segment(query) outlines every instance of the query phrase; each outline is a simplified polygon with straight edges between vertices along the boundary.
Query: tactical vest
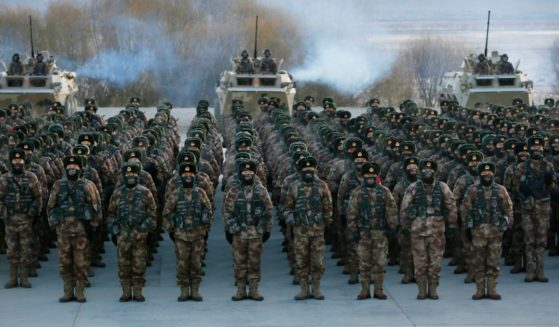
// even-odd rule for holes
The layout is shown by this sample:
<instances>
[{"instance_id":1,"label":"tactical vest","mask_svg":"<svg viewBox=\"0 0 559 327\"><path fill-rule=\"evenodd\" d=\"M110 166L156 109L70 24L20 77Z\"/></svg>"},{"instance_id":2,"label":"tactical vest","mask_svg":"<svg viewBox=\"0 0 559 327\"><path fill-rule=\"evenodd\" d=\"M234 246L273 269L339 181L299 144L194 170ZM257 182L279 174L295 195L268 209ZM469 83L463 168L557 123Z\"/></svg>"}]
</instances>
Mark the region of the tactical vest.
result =
<instances>
[{"instance_id":1,"label":"tactical vest","mask_svg":"<svg viewBox=\"0 0 559 327\"><path fill-rule=\"evenodd\" d=\"M294 215L296 224L301 225L319 224L323 222L322 207L322 203L320 199L319 186L319 182L315 179L312 183L310 199L308 198L304 190L304 184L301 180L297 182L297 194L298 196L295 202Z\"/></svg>"},{"instance_id":2,"label":"tactical vest","mask_svg":"<svg viewBox=\"0 0 559 327\"><path fill-rule=\"evenodd\" d=\"M85 220L89 221L93 219L93 215L91 207L85 200L86 199L85 188L85 180L78 180L71 190L67 179L62 179L60 182L60 189L57 200L60 209L58 217L60 224L67 217L76 217L81 220Z\"/></svg>"},{"instance_id":3,"label":"tactical vest","mask_svg":"<svg viewBox=\"0 0 559 327\"><path fill-rule=\"evenodd\" d=\"M467 218L468 220L468 227L476 227L482 224L491 224L499 227L502 222L503 218L501 214L502 210L502 202L498 195L498 186L494 183L491 190L491 196L490 209L487 213L487 206L483 188L480 183L477 187L477 198L475 203L475 207L470 211Z\"/></svg>"},{"instance_id":4,"label":"tactical vest","mask_svg":"<svg viewBox=\"0 0 559 327\"><path fill-rule=\"evenodd\" d=\"M30 189L29 179L25 171L22 175L20 183L17 183L15 177L11 173L7 175L7 190L4 202L9 215L20 214L25 214L29 213L29 210L33 204L33 196L31 188ZM18 199L18 194L19 196L19 202Z\"/></svg>"},{"instance_id":5,"label":"tactical vest","mask_svg":"<svg viewBox=\"0 0 559 327\"><path fill-rule=\"evenodd\" d=\"M149 218L142 199L142 193L141 188L137 187L133 190L129 190L127 187L123 187L120 192L120 197L117 208L117 216L114 224L117 225L120 230L124 230L130 232L136 228L141 232L145 232L149 231ZM133 191L132 204L128 203L128 193Z\"/></svg>"},{"instance_id":6,"label":"tactical vest","mask_svg":"<svg viewBox=\"0 0 559 327\"><path fill-rule=\"evenodd\" d=\"M371 212L372 207L371 202L371 198L367 187L362 187L360 200L358 205L359 213L358 226L360 230L370 231L373 230L385 230L387 227L385 208L384 193L382 187L377 185L375 188L375 214L376 226L370 226L373 219Z\"/></svg>"},{"instance_id":7,"label":"tactical vest","mask_svg":"<svg viewBox=\"0 0 559 327\"><path fill-rule=\"evenodd\" d=\"M417 218L426 219L431 216L442 216L446 208L444 207L443 196L440 184L440 182L436 181L435 182L432 198L431 205L428 205L428 199L423 182L420 179L416 184L416 189L415 200L414 204L410 205L408 209L408 215L410 220ZM427 215L427 208L430 206L434 208L434 213L431 215Z\"/></svg>"},{"instance_id":8,"label":"tactical vest","mask_svg":"<svg viewBox=\"0 0 559 327\"><path fill-rule=\"evenodd\" d=\"M235 204L234 215L237 221L237 224L241 227L245 227L248 225L252 225L256 226L265 210L265 205L261 200L261 196L260 191L258 186L254 186L251 199L247 199L245 196L244 187L240 182L240 189L239 196ZM250 213L247 207L250 201Z\"/></svg>"},{"instance_id":9,"label":"tactical vest","mask_svg":"<svg viewBox=\"0 0 559 327\"><path fill-rule=\"evenodd\" d=\"M178 199L176 209L171 215L170 219L174 228L179 228L183 229L186 228L197 227L207 222L207 213L204 220L204 209L200 200L200 192L198 188L192 188L192 194L191 201L187 202L185 195L185 190L181 187L178 191Z\"/></svg>"},{"instance_id":10,"label":"tactical vest","mask_svg":"<svg viewBox=\"0 0 559 327\"><path fill-rule=\"evenodd\" d=\"M355 189L359 186L359 182L357 178L356 172L351 172L348 177L349 177L347 181L348 181L347 188L349 192L347 192L344 199L340 199L343 201L343 211L347 210L348 205L351 194L351 191Z\"/></svg>"},{"instance_id":11,"label":"tactical vest","mask_svg":"<svg viewBox=\"0 0 559 327\"><path fill-rule=\"evenodd\" d=\"M521 178L521 183L526 183L531 191L532 196L537 200L545 199L549 197L549 193L547 189L544 181L545 171L540 171L538 172L531 168L532 163L530 159L525 161L525 170L523 175ZM541 164L545 167L544 163Z\"/></svg>"}]
</instances>

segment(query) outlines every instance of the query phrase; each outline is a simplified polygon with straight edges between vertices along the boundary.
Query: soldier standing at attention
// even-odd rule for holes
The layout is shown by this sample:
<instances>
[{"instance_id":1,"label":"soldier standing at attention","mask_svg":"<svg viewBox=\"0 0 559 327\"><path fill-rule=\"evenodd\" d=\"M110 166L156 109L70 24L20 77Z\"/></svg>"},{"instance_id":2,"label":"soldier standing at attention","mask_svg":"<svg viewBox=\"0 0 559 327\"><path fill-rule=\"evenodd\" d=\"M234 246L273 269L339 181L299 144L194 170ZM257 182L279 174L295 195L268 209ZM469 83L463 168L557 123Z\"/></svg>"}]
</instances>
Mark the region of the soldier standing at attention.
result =
<instances>
[{"instance_id":1,"label":"soldier standing at attention","mask_svg":"<svg viewBox=\"0 0 559 327\"><path fill-rule=\"evenodd\" d=\"M332 199L329 187L325 182L316 176L317 161L312 156L298 160L297 165L301 175L301 179L294 182L289 189L287 198L286 207L291 213L287 215L286 223L293 226L295 261L296 259L296 273L298 277L300 288L300 292L295 296L295 300L303 300L311 297L322 301L324 297L320 290L320 280L324 272L323 260L325 245L324 233L326 227L332 223ZM311 277L312 293L309 294L308 284L309 274Z\"/></svg>"},{"instance_id":2,"label":"soldier standing at attention","mask_svg":"<svg viewBox=\"0 0 559 327\"><path fill-rule=\"evenodd\" d=\"M177 265L177 283L182 291L177 301L181 302L191 299L195 301L203 301L202 297L199 293L199 287L202 276L202 257L204 252L205 236L212 220L213 215L212 206L204 190L195 185L197 171L195 163L182 163L179 167L178 173L180 180L176 187L169 190L165 197L166 201L163 211L163 226L169 233L170 238L174 241L175 245Z\"/></svg>"},{"instance_id":3,"label":"soldier standing at attention","mask_svg":"<svg viewBox=\"0 0 559 327\"><path fill-rule=\"evenodd\" d=\"M139 184L139 176L142 169L140 163L128 162L123 167L124 185L116 189L111 198L108 210L108 221L113 243L117 246L117 250L119 269L119 276L123 293L119 300L121 302L128 302L132 297L132 287L133 289L133 300L140 302L146 301L141 292L145 282L144 276L146 267L147 249L147 240L148 232L154 232L156 225L156 207L154 198L150 190Z\"/></svg>"},{"instance_id":4,"label":"soldier standing at attention","mask_svg":"<svg viewBox=\"0 0 559 327\"><path fill-rule=\"evenodd\" d=\"M7 250L7 259L10 264L10 278L4 288L13 288L19 286L30 289L31 284L28 280L28 276L33 260L32 244L34 235L33 230L34 219L39 216L42 206L41 185L35 174L25 170L25 153L23 149L15 149L9 152L8 158L11 165L11 171L1 176L0 181L0 218L4 221Z\"/></svg>"},{"instance_id":5,"label":"soldier standing at attention","mask_svg":"<svg viewBox=\"0 0 559 327\"><path fill-rule=\"evenodd\" d=\"M263 245L270 237L272 218L272 202L267 190L255 176L258 164L252 160L240 162L238 170L240 183L230 188L224 197L223 208L223 216L227 241L233 246L235 281L237 288L236 294L232 297L232 301L239 301L247 298L246 291L247 281L249 285L249 292L248 297L256 301L263 301L263 297L258 291L258 284L260 280L260 265Z\"/></svg>"},{"instance_id":6,"label":"soldier standing at attention","mask_svg":"<svg viewBox=\"0 0 559 327\"><path fill-rule=\"evenodd\" d=\"M519 194L521 203L521 210L522 228L524 232L524 236L526 263L526 273L525 282L531 282L535 280L542 282L548 282L548 278L544 275L544 253L547 240L547 232L549 228L551 207L550 206L550 190L555 189L555 173L553 164L544 159L544 151L545 139L541 136L537 135L528 138L527 142L530 156L527 160L518 164L513 188Z\"/></svg>"},{"instance_id":7,"label":"soldier standing at attention","mask_svg":"<svg viewBox=\"0 0 559 327\"><path fill-rule=\"evenodd\" d=\"M439 283L441 268L441 261L445 245L445 219L447 219L450 231L454 231L456 225L457 215L456 207L452 192L444 182L436 181L434 177L437 170L437 162L430 160L423 160L420 165L421 173L421 179L409 186L405 192L400 213L401 217L402 228L411 231L411 240L418 291L417 300L424 300L427 296L427 281L428 283L428 297L432 299L438 299L437 288Z\"/></svg>"},{"instance_id":8,"label":"soldier standing at attention","mask_svg":"<svg viewBox=\"0 0 559 327\"><path fill-rule=\"evenodd\" d=\"M75 300L82 303L86 301L84 291L87 280L87 274L89 267L89 244L87 235L94 228L98 226L102 218L101 199L94 183L82 177L84 163L82 157L76 156L68 156L65 160L64 165L66 173L66 177L56 181L52 188L47 207L50 226L56 228L57 236L57 243L60 260L60 274L64 282L64 295L58 300L63 303Z\"/></svg>"},{"instance_id":9,"label":"soldier standing at attention","mask_svg":"<svg viewBox=\"0 0 559 327\"><path fill-rule=\"evenodd\" d=\"M387 298L383 291L384 271L387 259L388 243L387 234L391 233L395 234L398 225L397 208L395 200L387 187L378 184L378 176L381 168L375 163L365 163L361 168L361 174L364 178L362 185L356 188L351 194L348 206L347 223L348 230L352 233L354 241L358 243L359 266L362 289L357 298L363 300L371 297L370 289L371 271L374 275L374 297L383 300Z\"/></svg>"},{"instance_id":10,"label":"soldier standing at attention","mask_svg":"<svg viewBox=\"0 0 559 327\"><path fill-rule=\"evenodd\" d=\"M477 167L480 180L468 188L461 210L463 227L466 232L466 236L473 246L473 258L472 262L475 276L476 292L472 297L473 301L487 297L494 300L500 300L501 296L496 291L497 280L499 273L499 261L502 249L503 232L512 225L513 215L513 204L505 187L494 182L495 164L491 162L482 162ZM487 281L487 293L484 289Z\"/></svg>"}]
</instances>

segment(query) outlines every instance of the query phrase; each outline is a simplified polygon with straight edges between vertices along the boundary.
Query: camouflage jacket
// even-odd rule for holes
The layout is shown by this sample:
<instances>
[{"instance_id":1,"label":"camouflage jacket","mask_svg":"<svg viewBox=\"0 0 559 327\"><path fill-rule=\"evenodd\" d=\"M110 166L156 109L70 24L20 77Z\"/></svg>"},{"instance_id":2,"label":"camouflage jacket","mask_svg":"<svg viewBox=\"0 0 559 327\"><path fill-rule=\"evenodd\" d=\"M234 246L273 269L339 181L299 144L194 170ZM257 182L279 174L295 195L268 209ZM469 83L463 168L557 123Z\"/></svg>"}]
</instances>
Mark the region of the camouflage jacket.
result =
<instances>
[{"instance_id":1,"label":"camouflage jacket","mask_svg":"<svg viewBox=\"0 0 559 327\"><path fill-rule=\"evenodd\" d=\"M174 233L175 237L185 241L190 241L204 236L207 229L213 220L213 211L211 202L202 188L197 187L189 188L185 188L178 184L177 186L165 195L166 200L163 212L163 228L169 232Z\"/></svg>"},{"instance_id":2,"label":"camouflage jacket","mask_svg":"<svg viewBox=\"0 0 559 327\"><path fill-rule=\"evenodd\" d=\"M29 171L25 171L22 175L15 175L11 172L5 174L0 177L0 218L9 222L9 223L18 225L30 222L33 218L39 215L42 207L42 192L41 185L35 174Z\"/></svg>"},{"instance_id":3,"label":"camouflage jacket","mask_svg":"<svg viewBox=\"0 0 559 327\"><path fill-rule=\"evenodd\" d=\"M501 228L501 231L503 231L513 224L513 204L505 187L495 183L490 187L483 187L478 183L470 186L467 190L461 210L462 224L464 228L474 227L478 227L482 224L491 224ZM483 190L483 201L480 197L479 190Z\"/></svg>"},{"instance_id":4,"label":"camouflage jacket","mask_svg":"<svg viewBox=\"0 0 559 327\"><path fill-rule=\"evenodd\" d=\"M351 192L350 198L347 211L347 229L352 232L359 229L361 236L367 236L371 230L379 230L383 231L387 229L396 230L398 226L397 205L389 189L381 184L374 188L364 186L360 186ZM382 199L382 203L377 203L380 195ZM363 217L369 209L368 217ZM382 209L382 213L377 211ZM364 203L365 198L367 203Z\"/></svg>"}]
</instances>

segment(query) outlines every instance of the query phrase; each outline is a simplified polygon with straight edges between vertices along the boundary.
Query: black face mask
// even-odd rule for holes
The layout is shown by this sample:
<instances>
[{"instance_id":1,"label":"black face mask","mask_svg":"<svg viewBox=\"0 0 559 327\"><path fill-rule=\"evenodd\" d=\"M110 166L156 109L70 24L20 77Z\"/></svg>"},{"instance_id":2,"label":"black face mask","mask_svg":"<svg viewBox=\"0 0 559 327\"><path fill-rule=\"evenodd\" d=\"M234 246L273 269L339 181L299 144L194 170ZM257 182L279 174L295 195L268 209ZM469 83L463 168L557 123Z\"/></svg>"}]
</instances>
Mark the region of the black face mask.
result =
<instances>
[{"instance_id":1,"label":"black face mask","mask_svg":"<svg viewBox=\"0 0 559 327\"><path fill-rule=\"evenodd\" d=\"M505 157L505 151L502 149L496 149L495 152L496 156L501 159Z\"/></svg>"},{"instance_id":2,"label":"black face mask","mask_svg":"<svg viewBox=\"0 0 559 327\"><path fill-rule=\"evenodd\" d=\"M184 188L192 188L194 184L194 177L192 176L182 176L181 179L182 184Z\"/></svg>"},{"instance_id":3,"label":"black face mask","mask_svg":"<svg viewBox=\"0 0 559 327\"><path fill-rule=\"evenodd\" d=\"M241 182L245 185L250 185L254 184L254 175L250 174L251 175L241 175Z\"/></svg>"},{"instance_id":4,"label":"black face mask","mask_svg":"<svg viewBox=\"0 0 559 327\"><path fill-rule=\"evenodd\" d=\"M432 172L422 172L422 181L427 184L432 184L434 181L434 173Z\"/></svg>"},{"instance_id":5,"label":"black face mask","mask_svg":"<svg viewBox=\"0 0 559 327\"><path fill-rule=\"evenodd\" d=\"M515 162L516 160L516 156L514 155L507 155L506 160L507 158L507 163L509 163L510 164Z\"/></svg>"},{"instance_id":6,"label":"black face mask","mask_svg":"<svg viewBox=\"0 0 559 327\"><path fill-rule=\"evenodd\" d=\"M478 176L478 171L476 166L470 166L469 169L470 175L474 176Z\"/></svg>"},{"instance_id":7,"label":"black face mask","mask_svg":"<svg viewBox=\"0 0 559 327\"><path fill-rule=\"evenodd\" d=\"M16 175L19 175L23 173L24 169L24 164L18 163L16 164L12 164L12 173Z\"/></svg>"},{"instance_id":8,"label":"black face mask","mask_svg":"<svg viewBox=\"0 0 559 327\"><path fill-rule=\"evenodd\" d=\"M495 154L495 150L493 149L485 149L485 151L484 151L487 156L493 156Z\"/></svg>"},{"instance_id":9,"label":"black face mask","mask_svg":"<svg viewBox=\"0 0 559 327\"><path fill-rule=\"evenodd\" d=\"M374 177L368 177L364 179L364 185L367 187L376 187L377 185L377 176L372 176Z\"/></svg>"},{"instance_id":10,"label":"black face mask","mask_svg":"<svg viewBox=\"0 0 559 327\"><path fill-rule=\"evenodd\" d=\"M405 170L406 176L409 182L415 182L417 179L417 169L412 169L414 170ZM413 171L414 173L411 172Z\"/></svg>"},{"instance_id":11,"label":"black face mask","mask_svg":"<svg viewBox=\"0 0 559 327\"><path fill-rule=\"evenodd\" d=\"M559 148L553 147L552 145L551 149L551 153L554 155L559 155Z\"/></svg>"},{"instance_id":12,"label":"black face mask","mask_svg":"<svg viewBox=\"0 0 559 327\"><path fill-rule=\"evenodd\" d=\"M530 158L532 159L539 160L543 159L543 153L538 151L534 151L530 152Z\"/></svg>"},{"instance_id":13,"label":"black face mask","mask_svg":"<svg viewBox=\"0 0 559 327\"><path fill-rule=\"evenodd\" d=\"M305 172L303 173L302 174L302 179L304 182L309 183L313 181L314 179L314 173L310 172Z\"/></svg>"},{"instance_id":14,"label":"black face mask","mask_svg":"<svg viewBox=\"0 0 559 327\"><path fill-rule=\"evenodd\" d=\"M393 160L397 162L399 162L402 158L402 156L400 152L394 152L393 156Z\"/></svg>"},{"instance_id":15,"label":"black face mask","mask_svg":"<svg viewBox=\"0 0 559 327\"><path fill-rule=\"evenodd\" d=\"M483 175L485 176L481 176L480 181L482 185L486 187L492 185L493 181L493 176L487 175Z\"/></svg>"},{"instance_id":16,"label":"black face mask","mask_svg":"<svg viewBox=\"0 0 559 327\"><path fill-rule=\"evenodd\" d=\"M135 187L138 183L139 177L130 176L126 176L125 179L126 186L129 188L131 188Z\"/></svg>"},{"instance_id":17,"label":"black face mask","mask_svg":"<svg viewBox=\"0 0 559 327\"><path fill-rule=\"evenodd\" d=\"M78 169L72 168L68 168L70 169L66 169L66 175L69 180L74 181L78 179L79 177L79 173Z\"/></svg>"}]
</instances>

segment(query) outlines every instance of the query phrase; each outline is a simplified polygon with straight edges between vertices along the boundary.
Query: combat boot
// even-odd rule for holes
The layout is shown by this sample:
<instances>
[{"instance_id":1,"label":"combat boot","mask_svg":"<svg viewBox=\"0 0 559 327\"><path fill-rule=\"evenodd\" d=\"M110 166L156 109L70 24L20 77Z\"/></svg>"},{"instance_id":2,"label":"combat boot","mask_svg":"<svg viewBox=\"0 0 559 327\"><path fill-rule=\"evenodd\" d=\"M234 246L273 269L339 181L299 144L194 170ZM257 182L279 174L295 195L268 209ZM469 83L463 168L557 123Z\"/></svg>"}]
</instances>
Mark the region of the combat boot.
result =
<instances>
[{"instance_id":1,"label":"combat boot","mask_svg":"<svg viewBox=\"0 0 559 327\"><path fill-rule=\"evenodd\" d=\"M19 286L23 288L31 288L32 286L30 282L28 280L28 274L29 270L27 266L20 266L19 277Z\"/></svg>"},{"instance_id":2,"label":"combat boot","mask_svg":"<svg viewBox=\"0 0 559 327\"><path fill-rule=\"evenodd\" d=\"M472 300L479 300L484 298L485 296L485 278L476 278L476 293L472 296Z\"/></svg>"},{"instance_id":3,"label":"combat boot","mask_svg":"<svg viewBox=\"0 0 559 327\"><path fill-rule=\"evenodd\" d=\"M37 265L31 265L31 266L28 273L28 277L30 277L34 278L38 277L37 269Z\"/></svg>"},{"instance_id":4,"label":"combat boot","mask_svg":"<svg viewBox=\"0 0 559 327\"><path fill-rule=\"evenodd\" d=\"M189 298L189 289L188 285L184 286L181 286L180 288L181 292L177 299L178 302L184 302L188 300Z\"/></svg>"},{"instance_id":5,"label":"combat boot","mask_svg":"<svg viewBox=\"0 0 559 327\"><path fill-rule=\"evenodd\" d=\"M145 298L142 293L142 286L140 285L134 285L133 288L133 299L138 302L144 302L145 300Z\"/></svg>"},{"instance_id":6,"label":"combat boot","mask_svg":"<svg viewBox=\"0 0 559 327\"><path fill-rule=\"evenodd\" d=\"M387 298L383 291L383 284L384 278L383 274L376 274L374 280L374 298L382 300L386 300Z\"/></svg>"},{"instance_id":7,"label":"combat boot","mask_svg":"<svg viewBox=\"0 0 559 327\"><path fill-rule=\"evenodd\" d=\"M368 281L363 281L362 279L361 284L362 288L360 293L357 297L358 300L363 300L371 298L370 289L370 282Z\"/></svg>"},{"instance_id":8,"label":"combat boot","mask_svg":"<svg viewBox=\"0 0 559 327\"><path fill-rule=\"evenodd\" d=\"M514 261L513 266L510 271L511 274L515 274L523 272L522 261L522 257L518 257L520 258L516 258L512 261Z\"/></svg>"},{"instance_id":9,"label":"combat boot","mask_svg":"<svg viewBox=\"0 0 559 327\"><path fill-rule=\"evenodd\" d=\"M426 278L424 277L418 277L417 280L418 291L417 298L419 300L423 300L427 298L427 292L426 288L427 288Z\"/></svg>"},{"instance_id":10,"label":"combat boot","mask_svg":"<svg viewBox=\"0 0 559 327\"><path fill-rule=\"evenodd\" d=\"M193 283L191 287L191 293L190 298L194 301L199 302L203 301L203 297L199 294L199 283Z\"/></svg>"},{"instance_id":11,"label":"combat boot","mask_svg":"<svg viewBox=\"0 0 559 327\"><path fill-rule=\"evenodd\" d=\"M73 280L69 279L65 279L63 280L64 284L64 294L63 296L59 298L59 302L64 303L72 301L75 299L74 294L74 284Z\"/></svg>"},{"instance_id":12,"label":"combat boot","mask_svg":"<svg viewBox=\"0 0 559 327\"><path fill-rule=\"evenodd\" d=\"M85 281L78 281L76 282L75 297L76 301L80 303L84 303L86 302L85 293Z\"/></svg>"},{"instance_id":13,"label":"combat boot","mask_svg":"<svg viewBox=\"0 0 559 327\"><path fill-rule=\"evenodd\" d=\"M454 274L462 274L466 272L467 272L465 265L462 263L458 263L454 271Z\"/></svg>"},{"instance_id":14,"label":"combat boot","mask_svg":"<svg viewBox=\"0 0 559 327\"><path fill-rule=\"evenodd\" d=\"M10 265L10 278L7 283L3 286L8 289L11 288L18 287L18 266L16 265Z\"/></svg>"},{"instance_id":15,"label":"combat boot","mask_svg":"<svg viewBox=\"0 0 559 327\"><path fill-rule=\"evenodd\" d=\"M429 280L428 291L428 295L430 299L434 300L438 300L439 298L439 296L437 292L438 283L439 282L433 279L431 279Z\"/></svg>"},{"instance_id":16,"label":"combat boot","mask_svg":"<svg viewBox=\"0 0 559 327\"><path fill-rule=\"evenodd\" d=\"M473 283L475 280L473 272L469 269L468 270L467 275L464 280L464 283L469 284Z\"/></svg>"},{"instance_id":17,"label":"combat boot","mask_svg":"<svg viewBox=\"0 0 559 327\"><path fill-rule=\"evenodd\" d=\"M237 292L236 293L232 298L233 301L239 301L243 300L247 297L246 290L246 282L238 281L236 283L237 288Z\"/></svg>"},{"instance_id":18,"label":"combat boot","mask_svg":"<svg viewBox=\"0 0 559 327\"><path fill-rule=\"evenodd\" d=\"M121 280L122 293L121 297L119 299L120 302L126 302L130 301L132 296L131 287L131 282L128 280L123 280L122 282Z\"/></svg>"},{"instance_id":19,"label":"combat boot","mask_svg":"<svg viewBox=\"0 0 559 327\"><path fill-rule=\"evenodd\" d=\"M545 276L544 271L544 267L543 258L542 256L542 261L540 261L537 263L535 276L535 280L540 281L538 282L546 283L549 281L547 277Z\"/></svg>"},{"instance_id":20,"label":"combat boot","mask_svg":"<svg viewBox=\"0 0 559 327\"><path fill-rule=\"evenodd\" d=\"M487 280L487 298L494 300L501 300L501 295L498 294L496 290L496 288L497 282L495 277L488 277Z\"/></svg>"},{"instance_id":21,"label":"combat boot","mask_svg":"<svg viewBox=\"0 0 559 327\"><path fill-rule=\"evenodd\" d=\"M248 297L256 301L263 301L264 299L264 297L259 293L258 288L258 281L254 280L253 280L249 282L249 292Z\"/></svg>"},{"instance_id":22,"label":"combat boot","mask_svg":"<svg viewBox=\"0 0 559 327\"><path fill-rule=\"evenodd\" d=\"M318 279L313 279L312 282L312 292L311 294L314 299L319 300L324 300L325 298L323 294L321 293L320 288L320 280Z\"/></svg>"},{"instance_id":23,"label":"combat boot","mask_svg":"<svg viewBox=\"0 0 559 327\"><path fill-rule=\"evenodd\" d=\"M528 261L526 268L526 275L524 281L528 283L531 282L533 282L535 279L535 268L533 263L529 262Z\"/></svg>"},{"instance_id":24,"label":"combat boot","mask_svg":"<svg viewBox=\"0 0 559 327\"><path fill-rule=\"evenodd\" d=\"M308 285L308 281L306 280L300 280L299 282L300 290L298 294L293 298L296 300L304 300L310 298L310 295Z\"/></svg>"},{"instance_id":25,"label":"combat boot","mask_svg":"<svg viewBox=\"0 0 559 327\"><path fill-rule=\"evenodd\" d=\"M414 277L412 269L406 268L404 270L404 276L401 281L402 284L408 284L414 282Z\"/></svg>"},{"instance_id":26,"label":"combat boot","mask_svg":"<svg viewBox=\"0 0 559 327\"><path fill-rule=\"evenodd\" d=\"M359 281L358 274L356 270L355 269L351 269L350 272L350 276L348 280L348 284L353 285L358 283Z\"/></svg>"}]
</instances>

